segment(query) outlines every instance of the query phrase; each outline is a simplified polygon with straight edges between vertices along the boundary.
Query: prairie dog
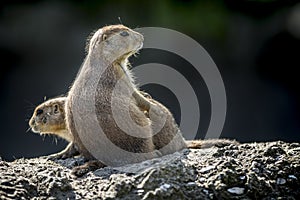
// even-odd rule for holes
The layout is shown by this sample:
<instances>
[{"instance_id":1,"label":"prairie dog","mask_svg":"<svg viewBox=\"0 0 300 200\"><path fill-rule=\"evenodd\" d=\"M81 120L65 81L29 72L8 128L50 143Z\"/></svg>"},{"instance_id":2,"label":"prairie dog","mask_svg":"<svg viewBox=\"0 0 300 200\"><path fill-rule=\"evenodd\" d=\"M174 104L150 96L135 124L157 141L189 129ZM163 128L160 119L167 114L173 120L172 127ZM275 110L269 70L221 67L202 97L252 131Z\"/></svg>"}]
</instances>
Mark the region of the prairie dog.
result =
<instances>
[{"instance_id":1,"label":"prairie dog","mask_svg":"<svg viewBox=\"0 0 300 200\"><path fill-rule=\"evenodd\" d=\"M51 99L41 104L36 107L32 116L29 122L30 129L34 132L43 135L47 134L51 135L55 135L68 141L69 143L67 147L59 153L53 154L47 157L52 159L70 157L78 154L77 148L75 146L73 142L73 137L69 130L67 129L65 121L65 103L66 97L60 97Z\"/></svg>"},{"instance_id":2,"label":"prairie dog","mask_svg":"<svg viewBox=\"0 0 300 200\"><path fill-rule=\"evenodd\" d=\"M143 44L143 36L140 34L122 25L114 25L104 27L96 32L90 40L88 53L79 73L74 82L68 94L65 107L67 127L74 138L74 142L78 147L80 151L86 158L93 159L97 158L110 166L118 166L142 161L178 151L186 148L186 144L177 125L167 109L162 109L158 106L145 98L139 91L135 85L131 73L127 68L128 62L128 58L139 50ZM169 131L153 134L153 126L155 126L149 118L145 115L144 110L155 116L152 121L160 122L159 118L163 116L174 122ZM129 107L130 118L118 120L125 127L132 132L136 131L136 126L140 127L139 131L140 137L135 137L122 130L116 120L113 112L115 108L120 115L127 113ZM159 148L166 144L172 144L165 148ZM121 150L117 154L115 148L116 147ZM100 128L104 134L98 132ZM117 86L120 88L114 93ZM121 156L120 152L125 153Z\"/></svg>"},{"instance_id":3,"label":"prairie dog","mask_svg":"<svg viewBox=\"0 0 300 200\"><path fill-rule=\"evenodd\" d=\"M60 97L52 99L51 99L41 104L36 107L32 116L29 122L29 125L32 131L36 133L40 133L41 135L46 134L54 134L68 141L68 142L72 142L73 141L73 137L71 133L67 130L65 120L65 109L64 109L66 97Z\"/></svg>"}]
</instances>

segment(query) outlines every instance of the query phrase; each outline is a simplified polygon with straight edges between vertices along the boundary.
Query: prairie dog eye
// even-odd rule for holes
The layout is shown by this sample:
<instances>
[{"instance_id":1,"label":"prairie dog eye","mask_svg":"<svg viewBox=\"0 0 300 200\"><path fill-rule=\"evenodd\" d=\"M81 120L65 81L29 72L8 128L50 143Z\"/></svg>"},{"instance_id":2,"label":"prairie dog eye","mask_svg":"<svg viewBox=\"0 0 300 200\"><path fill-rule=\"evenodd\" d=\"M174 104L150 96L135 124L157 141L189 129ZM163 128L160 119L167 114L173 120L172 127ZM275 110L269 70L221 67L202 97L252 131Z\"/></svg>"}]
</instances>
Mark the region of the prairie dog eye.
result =
<instances>
[{"instance_id":1,"label":"prairie dog eye","mask_svg":"<svg viewBox=\"0 0 300 200\"><path fill-rule=\"evenodd\" d=\"M124 37L129 36L129 33L127 31L123 31L119 34Z\"/></svg>"},{"instance_id":2,"label":"prairie dog eye","mask_svg":"<svg viewBox=\"0 0 300 200\"><path fill-rule=\"evenodd\" d=\"M55 104L54 107L54 113L59 113L59 108L57 104Z\"/></svg>"},{"instance_id":3,"label":"prairie dog eye","mask_svg":"<svg viewBox=\"0 0 300 200\"><path fill-rule=\"evenodd\" d=\"M105 34L103 34L102 37L102 41L106 40L107 39L107 35Z\"/></svg>"},{"instance_id":4,"label":"prairie dog eye","mask_svg":"<svg viewBox=\"0 0 300 200\"><path fill-rule=\"evenodd\" d=\"M42 109L38 109L37 111L36 109L36 115L40 115L44 112L43 111Z\"/></svg>"}]
</instances>

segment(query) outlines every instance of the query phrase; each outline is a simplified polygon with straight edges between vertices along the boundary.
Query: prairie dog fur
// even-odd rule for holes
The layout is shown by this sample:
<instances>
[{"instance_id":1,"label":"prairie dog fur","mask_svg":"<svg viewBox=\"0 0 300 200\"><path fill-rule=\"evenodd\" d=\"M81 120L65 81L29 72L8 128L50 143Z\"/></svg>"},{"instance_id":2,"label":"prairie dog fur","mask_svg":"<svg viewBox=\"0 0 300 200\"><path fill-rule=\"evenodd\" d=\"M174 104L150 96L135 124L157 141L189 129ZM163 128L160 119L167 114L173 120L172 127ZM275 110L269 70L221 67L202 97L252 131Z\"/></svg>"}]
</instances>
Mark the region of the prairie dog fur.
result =
<instances>
[{"instance_id":1,"label":"prairie dog fur","mask_svg":"<svg viewBox=\"0 0 300 200\"><path fill-rule=\"evenodd\" d=\"M186 144L172 116L167 109L162 109L158 106L145 98L139 91L131 77L131 73L127 68L128 58L139 50L143 44L143 36L140 34L122 25L113 25L104 27L95 33L89 43L89 50L81 69L70 90L67 97L65 106L67 127L74 138L74 142L85 157L91 160L100 155L102 161L112 166L120 166L126 164L142 161L178 151L186 148ZM169 131L153 134L152 126L156 125L145 115L144 110L155 116L154 121L159 122L160 116L166 116L166 120L170 120L174 122L170 127ZM132 132L136 131L136 126L143 127L138 130L141 137L135 137L130 135L120 128L113 115L113 109L116 109L120 115L127 112L129 107L130 118L121 120L122 125ZM113 144L124 151L138 154L126 156L121 156L118 154L112 154L114 147L107 145L110 141ZM92 135L99 130L99 127L103 130L104 136L100 134ZM173 143L166 148L160 149L163 147L171 142ZM117 84L119 88L114 94ZM108 143L103 141L109 139Z\"/></svg>"},{"instance_id":2,"label":"prairie dog fur","mask_svg":"<svg viewBox=\"0 0 300 200\"><path fill-rule=\"evenodd\" d=\"M58 136L68 141L68 142L72 142L73 141L73 137L72 135L67 129L65 121L65 109L64 109L66 97L59 97L57 98L51 99L41 104L36 107L32 116L29 122L29 125L32 131L36 133L40 133L41 135L46 134L53 134Z\"/></svg>"},{"instance_id":3,"label":"prairie dog fur","mask_svg":"<svg viewBox=\"0 0 300 200\"><path fill-rule=\"evenodd\" d=\"M79 153L73 142L73 137L69 130L67 129L65 121L65 108L64 110L65 105L66 97L60 97L48 100L42 103L36 107L32 116L30 120L29 119L29 124L30 128L33 132L38 133L41 135L54 135L64 139L69 142L68 146L60 152L51 155L46 157L51 159L62 158L73 156Z\"/></svg>"}]
</instances>

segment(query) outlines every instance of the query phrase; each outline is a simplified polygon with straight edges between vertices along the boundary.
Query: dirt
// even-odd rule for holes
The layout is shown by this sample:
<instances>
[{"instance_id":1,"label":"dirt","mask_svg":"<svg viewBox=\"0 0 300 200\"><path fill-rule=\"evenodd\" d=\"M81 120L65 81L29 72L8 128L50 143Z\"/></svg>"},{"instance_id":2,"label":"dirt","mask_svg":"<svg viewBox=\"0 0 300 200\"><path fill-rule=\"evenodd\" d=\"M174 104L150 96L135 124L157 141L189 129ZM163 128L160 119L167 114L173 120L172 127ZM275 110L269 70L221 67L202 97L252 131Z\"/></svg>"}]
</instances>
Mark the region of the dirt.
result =
<instances>
[{"instance_id":1,"label":"dirt","mask_svg":"<svg viewBox=\"0 0 300 200\"><path fill-rule=\"evenodd\" d=\"M84 163L84 159L80 157L51 161L44 158L18 159L12 162L0 161L0 199L83 199L212 199L300 199L300 143L287 143L279 141L278 142L252 143L237 145L232 144L224 147L214 147L206 149L195 149L185 150L160 158L116 168L107 167L90 172L82 177L76 177L70 173L73 167Z\"/></svg>"}]
</instances>

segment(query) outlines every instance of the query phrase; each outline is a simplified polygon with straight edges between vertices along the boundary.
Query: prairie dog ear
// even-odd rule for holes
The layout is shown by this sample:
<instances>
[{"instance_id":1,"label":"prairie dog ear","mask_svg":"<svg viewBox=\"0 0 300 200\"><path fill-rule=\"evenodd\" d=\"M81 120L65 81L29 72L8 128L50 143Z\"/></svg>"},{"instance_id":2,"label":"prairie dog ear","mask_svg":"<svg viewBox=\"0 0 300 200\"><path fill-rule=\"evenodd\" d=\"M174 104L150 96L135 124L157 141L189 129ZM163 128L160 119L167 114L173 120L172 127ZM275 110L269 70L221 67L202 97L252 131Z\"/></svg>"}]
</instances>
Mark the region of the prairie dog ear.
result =
<instances>
[{"instance_id":1,"label":"prairie dog ear","mask_svg":"<svg viewBox=\"0 0 300 200\"><path fill-rule=\"evenodd\" d=\"M107 39L107 35L106 34L102 34L101 39L103 41L105 41Z\"/></svg>"},{"instance_id":2,"label":"prairie dog ear","mask_svg":"<svg viewBox=\"0 0 300 200\"><path fill-rule=\"evenodd\" d=\"M53 110L55 114L59 113L59 105L58 104L54 104L53 106Z\"/></svg>"}]
</instances>

